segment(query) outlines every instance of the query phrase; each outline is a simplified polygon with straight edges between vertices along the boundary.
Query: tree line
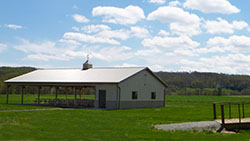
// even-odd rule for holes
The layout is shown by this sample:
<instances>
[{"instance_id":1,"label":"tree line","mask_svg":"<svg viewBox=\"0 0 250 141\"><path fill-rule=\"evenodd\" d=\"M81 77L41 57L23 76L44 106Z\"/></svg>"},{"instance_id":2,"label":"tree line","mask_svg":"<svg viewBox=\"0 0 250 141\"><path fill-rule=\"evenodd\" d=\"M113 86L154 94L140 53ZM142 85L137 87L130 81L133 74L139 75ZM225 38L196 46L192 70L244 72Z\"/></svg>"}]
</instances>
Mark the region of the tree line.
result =
<instances>
[{"instance_id":1,"label":"tree line","mask_svg":"<svg viewBox=\"0 0 250 141\"><path fill-rule=\"evenodd\" d=\"M20 75L23 74L30 72L34 70L36 70L36 68L30 67L0 67L0 92L1 94L5 93L5 88L4 81L9 79ZM18 87L16 90L15 88L15 91L19 91L18 92L20 91ZM14 88L13 90L14 92Z\"/></svg>"},{"instance_id":2,"label":"tree line","mask_svg":"<svg viewBox=\"0 0 250 141\"><path fill-rule=\"evenodd\" d=\"M245 95L250 94L250 76L246 75L233 75L218 73L196 72L157 72L156 74L166 82L169 86L169 93L185 94L185 93L189 94L194 93L192 94L209 95L226 95L241 94Z\"/></svg>"},{"instance_id":3,"label":"tree line","mask_svg":"<svg viewBox=\"0 0 250 141\"><path fill-rule=\"evenodd\" d=\"M194 95L192 94L199 95L237 95L241 94L245 95L250 94L250 76L246 75L233 75L218 73L195 72L155 72L159 77L168 84L168 94L175 94ZM36 68L30 67L0 67L0 93L5 93L4 83L3 82L8 79L18 76L22 74L36 70ZM36 89L31 87L27 89L31 93L35 93ZM14 93L17 93L21 90L13 88Z\"/></svg>"}]
</instances>

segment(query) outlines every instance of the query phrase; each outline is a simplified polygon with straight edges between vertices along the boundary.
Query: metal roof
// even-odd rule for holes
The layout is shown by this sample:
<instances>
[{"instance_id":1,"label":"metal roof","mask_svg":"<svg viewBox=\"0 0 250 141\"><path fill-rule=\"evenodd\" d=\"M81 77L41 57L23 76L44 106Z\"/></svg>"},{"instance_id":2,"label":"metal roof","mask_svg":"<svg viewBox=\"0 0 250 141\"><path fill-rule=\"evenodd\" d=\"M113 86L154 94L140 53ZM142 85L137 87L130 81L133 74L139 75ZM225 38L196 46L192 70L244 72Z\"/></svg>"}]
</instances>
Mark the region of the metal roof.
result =
<instances>
[{"instance_id":1,"label":"metal roof","mask_svg":"<svg viewBox=\"0 0 250 141\"><path fill-rule=\"evenodd\" d=\"M116 67L112 68L93 68L85 70L79 69L42 69L36 70L26 74L11 79L4 81L7 83L118 83L139 72L148 68L144 67L120 67L114 68Z\"/></svg>"}]
</instances>

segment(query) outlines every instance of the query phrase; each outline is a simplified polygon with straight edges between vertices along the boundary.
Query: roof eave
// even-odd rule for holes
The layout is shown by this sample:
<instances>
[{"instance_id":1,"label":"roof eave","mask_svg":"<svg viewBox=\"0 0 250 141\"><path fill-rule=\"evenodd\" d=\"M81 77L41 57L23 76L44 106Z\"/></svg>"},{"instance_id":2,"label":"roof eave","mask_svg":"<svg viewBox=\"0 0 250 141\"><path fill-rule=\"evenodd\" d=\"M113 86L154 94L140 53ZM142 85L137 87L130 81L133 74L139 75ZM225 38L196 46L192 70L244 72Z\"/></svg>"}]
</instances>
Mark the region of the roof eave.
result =
<instances>
[{"instance_id":1,"label":"roof eave","mask_svg":"<svg viewBox=\"0 0 250 141\"><path fill-rule=\"evenodd\" d=\"M3 82L8 85L14 84L12 85L51 85L62 84L66 85L64 84L117 84L120 82Z\"/></svg>"}]
</instances>

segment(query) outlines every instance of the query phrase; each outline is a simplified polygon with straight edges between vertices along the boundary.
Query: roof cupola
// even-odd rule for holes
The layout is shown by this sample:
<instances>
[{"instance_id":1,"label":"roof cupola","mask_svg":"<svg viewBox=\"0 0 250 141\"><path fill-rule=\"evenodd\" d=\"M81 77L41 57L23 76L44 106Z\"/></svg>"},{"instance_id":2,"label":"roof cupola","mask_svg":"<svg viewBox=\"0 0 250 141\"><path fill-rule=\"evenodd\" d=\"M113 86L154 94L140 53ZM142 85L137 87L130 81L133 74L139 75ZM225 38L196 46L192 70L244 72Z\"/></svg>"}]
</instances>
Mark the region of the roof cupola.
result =
<instances>
[{"instance_id":1,"label":"roof cupola","mask_svg":"<svg viewBox=\"0 0 250 141\"><path fill-rule=\"evenodd\" d=\"M87 55L87 59L85 63L84 62L82 70L86 70L92 68L93 68L93 66L90 62L89 59L89 55Z\"/></svg>"}]
</instances>

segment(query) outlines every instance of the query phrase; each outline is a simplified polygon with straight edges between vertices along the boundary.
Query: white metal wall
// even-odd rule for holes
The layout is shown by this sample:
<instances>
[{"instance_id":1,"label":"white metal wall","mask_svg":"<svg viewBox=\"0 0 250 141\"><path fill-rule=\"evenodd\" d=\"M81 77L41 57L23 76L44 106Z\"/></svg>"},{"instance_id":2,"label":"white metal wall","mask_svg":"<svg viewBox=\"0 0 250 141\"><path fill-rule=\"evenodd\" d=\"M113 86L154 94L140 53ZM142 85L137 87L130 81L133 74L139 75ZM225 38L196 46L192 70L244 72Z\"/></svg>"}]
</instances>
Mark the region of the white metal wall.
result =
<instances>
[{"instance_id":1,"label":"white metal wall","mask_svg":"<svg viewBox=\"0 0 250 141\"><path fill-rule=\"evenodd\" d=\"M144 70L140 72L132 77L131 77L119 84L119 86L121 89L121 95L120 99L121 103L123 101L140 102L138 101L145 102L164 101L164 92L165 86L156 78L147 70ZM138 99L132 99L132 91L137 91L138 93ZM156 92L156 99L151 99L151 92Z\"/></svg>"},{"instance_id":2,"label":"white metal wall","mask_svg":"<svg viewBox=\"0 0 250 141\"><path fill-rule=\"evenodd\" d=\"M96 99L95 106L97 109L99 106L99 102L98 104L99 98L99 90L106 90L106 108L111 108L109 109L117 108L117 98L118 100L117 93L117 84L98 84L94 85L96 86L96 96L95 101Z\"/></svg>"}]
</instances>

